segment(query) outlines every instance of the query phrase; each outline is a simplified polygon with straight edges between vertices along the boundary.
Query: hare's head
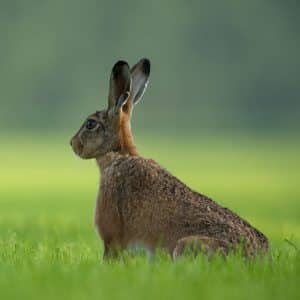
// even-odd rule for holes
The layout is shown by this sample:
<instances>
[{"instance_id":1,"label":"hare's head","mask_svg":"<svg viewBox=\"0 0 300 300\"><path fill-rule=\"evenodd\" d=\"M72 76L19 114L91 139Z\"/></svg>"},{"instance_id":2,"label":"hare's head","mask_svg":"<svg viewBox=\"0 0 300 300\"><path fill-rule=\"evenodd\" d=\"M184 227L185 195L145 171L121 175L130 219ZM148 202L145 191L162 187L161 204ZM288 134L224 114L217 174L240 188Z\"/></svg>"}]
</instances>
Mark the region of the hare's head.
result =
<instances>
[{"instance_id":1,"label":"hare's head","mask_svg":"<svg viewBox=\"0 0 300 300\"><path fill-rule=\"evenodd\" d=\"M136 150L133 141L130 128L130 120L133 107L141 98L147 86L150 72L150 61L147 59L142 59L130 69L128 64L124 61L118 61L114 66L111 73L108 100L108 105L107 109L95 112L86 119L78 131L71 140L71 145L75 153L84 159L100 157L111 151L115 151L132 154L136 154Z\"/></svg>"}]
</instances>

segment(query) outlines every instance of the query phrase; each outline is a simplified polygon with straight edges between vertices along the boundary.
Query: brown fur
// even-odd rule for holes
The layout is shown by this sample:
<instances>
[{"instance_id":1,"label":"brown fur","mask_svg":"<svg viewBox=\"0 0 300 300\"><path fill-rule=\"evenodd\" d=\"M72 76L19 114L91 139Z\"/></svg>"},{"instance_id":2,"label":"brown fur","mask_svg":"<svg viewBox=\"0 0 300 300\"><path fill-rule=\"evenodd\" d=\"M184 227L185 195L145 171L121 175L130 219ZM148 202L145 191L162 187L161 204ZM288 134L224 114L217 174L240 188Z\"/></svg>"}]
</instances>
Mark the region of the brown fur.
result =
<instances>
[{"instance_id":1,"label":"brown fur","mask_svg":"<svg viewBox=\"0 0 300 300\"><path fill-rule=\"evenodd\" d=\"M135 145L133 136L131 130L131 126L129 117L127 114L123 114L123 115L120 119L119 136L121 145L122 153L127 154L134 155L138 155L138 153L136 145Z\"/></svg>"},{"instance_id":2,"label":"brown fur","mask_svg":"<svg viewBox=\"0 0 300 300\"><path fill-rule=\"evenodd\" d=\"M244 255L252 255L258 252L265 252L268 248L268 240L263 234L230 210L221 206L209 198L192 190L153 160L139 157L130 128L130 119L133 106L138 100L133 95L141 95L146 86L150 70L149 60L142 60L132 68L130 74L128 65L124 62L118 62L113 69L110 96L114 94L115 98L110 97L108 109L89 116L101 124L89 131L84 125L72 139L71 143L75 152L83 158L96 158L101 174L101 180L95 214L95 224L104 243L105 249L104 257L115 256L120 251L133 244L142 244L153 252L157 246L166 249L174 259L182 254L186 248L190 248L194 251L208 253L219 251L225 255L231 250L242 244ZM127 83L132 76L132 84L127 90L116 92L114 86L123 86L119 83L114 85L114 80L122 80L122 75ZM122 96L125 92L129 92L129 97Z\"/></svg>"}]
</instances>

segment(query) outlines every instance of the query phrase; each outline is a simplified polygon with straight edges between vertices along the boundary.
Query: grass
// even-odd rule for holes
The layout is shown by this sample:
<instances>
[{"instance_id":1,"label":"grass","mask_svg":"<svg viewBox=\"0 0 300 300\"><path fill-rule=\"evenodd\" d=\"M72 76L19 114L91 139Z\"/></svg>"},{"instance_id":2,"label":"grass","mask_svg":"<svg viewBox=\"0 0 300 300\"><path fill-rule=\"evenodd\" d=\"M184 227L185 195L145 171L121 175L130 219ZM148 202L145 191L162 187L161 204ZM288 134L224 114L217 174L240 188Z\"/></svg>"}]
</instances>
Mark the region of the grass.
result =
<instances>
[{"instance_id":1,"label":"grass","mask_svg":"<svg viewBox=\"0 0 300 300\"><path fill-rule=\"evenodd\" d=\"M144 155L155 159L192 187L212 197L222 204L236 211L265 233L270 239L272 251L268 257L250 261L246 261L238 255L231 256L225 261L219 256L210 261L200 255L196 260L187 256L174 263L163 252L151 259L145 254L126 253L120 261L109 263L102 263L102 245L93 228L93 212L99 179L98 171L93 161L81 161L73 155L65 139L57 138L47 139L34 136L21 138L16 136L1 146L0 197L0 299L91 299L161 299L165 298L180 299L300 299L299 279L300 275L300 188L299 184L300 174L299 142L292 139L232 138L207 138L199 140L187 137L179 142L174 138L160 138L154 143L151 137L137 138L141 151Z\"/></svg>"}]
</instances>

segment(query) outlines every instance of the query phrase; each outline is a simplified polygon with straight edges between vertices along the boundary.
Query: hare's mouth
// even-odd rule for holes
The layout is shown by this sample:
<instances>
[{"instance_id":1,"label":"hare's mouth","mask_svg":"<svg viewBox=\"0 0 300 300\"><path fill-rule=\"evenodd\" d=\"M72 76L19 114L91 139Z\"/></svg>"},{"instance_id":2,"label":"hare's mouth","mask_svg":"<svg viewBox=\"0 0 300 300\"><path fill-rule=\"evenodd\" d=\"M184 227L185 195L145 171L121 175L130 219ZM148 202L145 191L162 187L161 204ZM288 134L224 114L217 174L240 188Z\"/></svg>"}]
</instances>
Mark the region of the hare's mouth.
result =
<instances>
[{"instance_id":1,"label":"hare's mouth","mask_svg":"<svg viewBox=\"0 0 300 300\"><path fill-rule=\"evenodd\" d=\"M82 143L77 139L75 141L74 138L71 142L71 144L72 148L76 155L78 155L80 158L83 152L84 147Z\"/></svg>"},{"instance_id":2,"label":"hare's mouth","mask_svg":"<svg viewBox=\"0 0 300 300\"><path fill-rule=\"evenodd\" d=\"M86 147L79 141L75 144L71 146L73 146L73 150L77 156L78 156L83 159L87 159L94 158L94 157L93 153L90 153L88 147Z\"/></svg>"},{"instance_id":3,"label":"hare's mouth","mask_svg":"<svg viewBox=\"0 0 300 300\"><path fill-rule=\"evenodd\" d=\"M84 148L82 144L75 149L74 150L75 153L80 157L82 157L83 151Z\"/></svg>"}]
</instances>

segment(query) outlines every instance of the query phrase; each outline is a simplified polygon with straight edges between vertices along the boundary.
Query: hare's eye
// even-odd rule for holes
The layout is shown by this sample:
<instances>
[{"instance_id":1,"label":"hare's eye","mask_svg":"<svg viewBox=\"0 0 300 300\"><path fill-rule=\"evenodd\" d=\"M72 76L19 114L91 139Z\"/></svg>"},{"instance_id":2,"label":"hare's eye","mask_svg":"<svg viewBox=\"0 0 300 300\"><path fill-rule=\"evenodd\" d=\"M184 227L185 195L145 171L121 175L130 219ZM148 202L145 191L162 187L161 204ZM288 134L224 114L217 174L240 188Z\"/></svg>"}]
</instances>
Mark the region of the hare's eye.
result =
<instances>
[{"instance_id":1,"label":"hare's eye","mask_svg":"<svg viewBox=\"0 0 300 300\"><path fill-rule=\"evenodd\" d=\"M97 121L93 119L88 119L86 123L86 128L90 130L96 127L97 123Z\"/></svg>"}]
</instances>

